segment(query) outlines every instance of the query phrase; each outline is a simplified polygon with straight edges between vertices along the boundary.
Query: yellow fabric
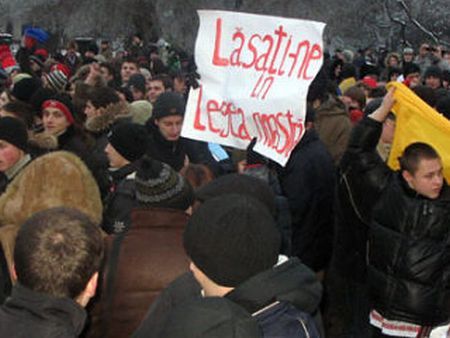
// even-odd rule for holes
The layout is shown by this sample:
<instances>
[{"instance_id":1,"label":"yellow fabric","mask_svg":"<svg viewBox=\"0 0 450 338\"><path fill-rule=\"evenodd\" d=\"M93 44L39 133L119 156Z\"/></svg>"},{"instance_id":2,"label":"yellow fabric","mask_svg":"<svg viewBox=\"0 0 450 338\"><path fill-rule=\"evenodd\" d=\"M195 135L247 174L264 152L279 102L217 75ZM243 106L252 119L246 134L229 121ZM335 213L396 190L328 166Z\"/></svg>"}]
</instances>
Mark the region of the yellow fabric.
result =
<instances>
[{"instance_id":1,"label":"yellow fabric","mask_svg":"<svg viewBox=\"0 0 450 338\"><path fill-rule=\"evenodd\" d=\"M356 79L353 77L352 77L344 79L339 85L339 88L342 94L348 89L353 86L356 85Z\"/></svg>"},{"instance_id":2,"label":"yellow fabric","mask_svg":"<svg viewBox=\"0 0 450 338\"><path fill-rule=\"evenodd\" d=\"M396 102L393 107L392 111L396 116L396 128L391 151L388 162L389 166L394 169L399 169L398 158L409 144L416 142L423 142L431 145L441 156L444 168L444 175L447 181L450 182L450 121L440 114L421 99L406 86L398 82L392 82L387 85L388 89L392 87L396 88L394 95Z\"/></svg>"}]
</instances>

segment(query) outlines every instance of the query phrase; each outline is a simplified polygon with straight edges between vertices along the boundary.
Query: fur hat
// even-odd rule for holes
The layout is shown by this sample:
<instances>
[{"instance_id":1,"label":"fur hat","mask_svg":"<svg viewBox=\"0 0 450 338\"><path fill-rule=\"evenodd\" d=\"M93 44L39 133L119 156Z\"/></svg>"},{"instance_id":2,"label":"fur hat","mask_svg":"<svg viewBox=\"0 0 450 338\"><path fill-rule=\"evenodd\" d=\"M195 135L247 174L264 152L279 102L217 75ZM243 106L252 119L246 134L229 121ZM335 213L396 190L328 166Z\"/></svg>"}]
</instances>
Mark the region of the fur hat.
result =
<instances>
[{"instance_id":1,"label":"fur hat","mask_svg":"<svg viewBox=\"0 0 450 338\"><path fill-rule=\"evenodd\" d=\"M130 105L130 112L132 116L132 122L135 123L142 125L145 125L147 121L151 118L152 114L153 108L152 104L149 101L145 100L139 100L132 102Z\"/></svg>"},{"instance_id":2,"label":"fur hat","mask_svg":"<svg viewBox=\"0 0 450 338\"><path fill-rule=\"evenodd\" d=\"M194 203L194 195L193 190L188 181L168 165L153 159L145 155L141 161L141 165L137 172L135 181L136 187L136 195L138 203L144 206L163 207L184 210L188 209Z\"/></svg>"},{"instance_id":3,"label":"fur hat","mask_svg":"<svg viewBox=\"0 0 450 338\"><path fill-rule=\"evenodd\" d=\"M162 333L161 337L171 338L194 337L240 338L251 338L262 337L262 332L256 320L245 310L234 302L222 297L205 297L186 302L171 312Z\"/></svg>"},{"instance_id":4,"label":"fur hat","mask_svg":"<svg viewBox=\"0 0 450 338\"><path fill-rule=\"evenodd\" d=\"M133 162L141 158L147 150L148 140L147 132L145 127L132 123L127 122L123 123L120 123L113 127L112 129L108 134L108 140L109 142L119 154L129 161Z\"/></svg>"},{"instance_id":5,"label":"fur hat","mask_svg":"<svg viewBox=\"0 0 450 338\"><path fill-rule=\"evenodd\" d=\"M281 243L280 235L273 217L265 206L252 197L234 194L229 194L206 201L196 210L189 220L185 230L183 239L186 252L196 266L213 281L219 285L227 287L235 287L261 272L271 268L277 261Z\"/></svg>"},{"instance_id":6,"label":"fur hat","mask_svg":"<svg viewBox=\"0 0 450 338\"><path fill-rule=\"evenodd\" d=\"M27 150L28 134L25 125L19 119L12 117L7 116L0 119L0 139L5 141L26 152Z\"/></svg>"},{"instance_id":7,"label":"fur hat","mask_svg":"<svg viewBox=\"0 0 450 338\"><path fill-rule=\"evenodd\" d=\"M183 98L180 94L173 92L164 92L157 98L153 108L153 119L159 119L167 116L178 115L184 116L185 110L185 103Z\"/></svg>"}]
</instances>

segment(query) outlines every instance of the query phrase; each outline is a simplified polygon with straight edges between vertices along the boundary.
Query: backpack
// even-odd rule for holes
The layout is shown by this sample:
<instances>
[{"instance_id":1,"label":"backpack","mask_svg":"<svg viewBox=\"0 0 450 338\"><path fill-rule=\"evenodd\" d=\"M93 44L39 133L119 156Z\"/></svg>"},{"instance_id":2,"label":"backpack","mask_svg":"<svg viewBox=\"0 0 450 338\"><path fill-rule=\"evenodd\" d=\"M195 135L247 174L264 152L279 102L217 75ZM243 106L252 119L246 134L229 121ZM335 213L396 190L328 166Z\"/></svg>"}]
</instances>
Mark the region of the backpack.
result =
<instances>
[{"instance_id":1,"label":"backpack","mask_svg":"<svg viewBox=\"0 0 450 338\"><path fill-rule=\"evenodd\" d=\"M253 316L258 322L262 330L264 337L284 337L307 338L321 338L316 324L312 316L305 312L299 310L290 303L282 301L284 302L276 302L261 310L253 314Z\"/></svg>"}]
</instances>

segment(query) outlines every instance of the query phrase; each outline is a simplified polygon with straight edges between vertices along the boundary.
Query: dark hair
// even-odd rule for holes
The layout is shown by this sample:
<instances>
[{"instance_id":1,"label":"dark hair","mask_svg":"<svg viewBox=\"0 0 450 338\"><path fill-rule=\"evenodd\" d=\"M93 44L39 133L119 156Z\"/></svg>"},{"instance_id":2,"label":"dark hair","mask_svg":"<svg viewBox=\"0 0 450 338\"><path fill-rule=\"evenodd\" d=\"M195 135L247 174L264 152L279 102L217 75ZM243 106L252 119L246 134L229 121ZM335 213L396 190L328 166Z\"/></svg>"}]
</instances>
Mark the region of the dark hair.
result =
<instances>
[{"instance_id":1,"label":"dark hair","mask_svg":"<svg viewBox=\"0 0 450 338\"><path fill-rule=\"evenodd\" d=\"M432 107L434 107L436 103L437 99L435 90L427 86L420 85L413 88L412 87L413 92L429 105Z\"/></svg>"},{"instance_id":2,"label":"dark hair","mask_svg":"<svg viewBox=\"0 0 450 338\"><path fill-rule=\"evenodd\" d=\"M329 82L328 77L326 71L324 67L322 67L310 85L307 96L307 102L312 103L316 100L319 100L320 102L324 102L328 96L329 92Z\"/></svg>"},{"instance_id":3,"label":"dark hair","mask_svg":"<svg viewBox=\"0 0 450 338\"><path fill-rule=\"evenodd\" d=\"M109 87L92 87L88 95L88 99L96 109L100 108L104 108L111 104L118 103L120 100L120 98L114 89Z\"/></svg>"},{"instance_id":4,"label":"dark hair","mask_svg":"<svg viewBox=\"0 0 450 338\"><path fill-rule=\"evenodd\" d=\"M108 70L109 74L113 75L114 79L117 77L116 74L116 70L112 64L108 62L102 62L104 63L100 63L100 67L106 68Z\"/></svg>"},{"instance_id":5,"label":"dark hair","mask_svg":"<svg viewBox=\"0 0 450 338\"><path fill-rule=\"evenodd\" d=\"M17 236L14 252L14 260L18 281L26 287L34 291L43 293L58 297L67 297L74 299L81 294L92 275L100 269L104 249L102 235L99 227L93 224L86 215L77 210L64 207L58 207L36 213L21 226Z\"/></svg>"},{"instance_id":6,"label":"dark hair","mask_svg":"<svg viewBox=\"0 0 450 338\"><path fill-rule=\"evenodd\" d=\"M194 189L206 185L214 179L214 175L212 171L205 165L201 164L195 164L191 163L187 166L182 168L180 172L181 175L184 176Z\"/></svg>"},{"instance_id":7,"label":"dark hair","mask_svg":"<svg viewBox=\"0 0 450 338\"><path fill-rule=\"evenodd\" d=\"M439 98L436 104L436 110L450 120L450 94L448 94Z\"/></svg>"},{"instance_id":8,"label":"dark hair","mask_svg":"<svg viewBox=\"0 0 450 338\"><path fill-rule=\"evenodd\" d=\"M366 98L365 94L363 90L357 86L353 86L349 88L344 92L343 96L346 96L359 103L360 109L364 109L366 105Z\"/></svg>"},{"instance_id":9,"label":"dark hair","mask_svg":"<svg viewBox=\"0 0 450 338\"><path fill-rule=\"evenodd\" d=\"M160 81L162 82L164 86L166 91L170 89L171 90L173 90L173 81L171 77L169 75L165 74L160 74L153 76L150 81L151 82L156 81Z\"/></svg>"},{"instance_id":10,"label":"dark hair","mask_svg":"<svg viewBox=\"0 0 450 338\"><path fill-rule=\"evenodd\" d=\"M375 88L373 88L369 90L368 97L371 98L380 98L384 97L387 93L385 86L378 86Z\"/></svg>"},{"instance_id":11,"label":"dark hair","mask_svg":"<svg viewBox=\"0 0 450 338\"><path fill-rule=\"evenodd\" d=\"M34 121L34 114L32 106L26 103L19 101L13 101L6 103L2 108L4 111L12 114L26 125L27 129L31 129L33 127Z\"/></svg>"},{"instance_id":12,"label":"dark hair","mask_svg":"<svg viewBox=\"0 0 450 338\"><path fill-rule=\"evenodd\" d=\"M409 63L405 65L403 69L403 73L404 77L406 77L410 74L416 73L420 73L421 71L420 67L417 64L413 63Z\"/></svg>"},{"instance_id":13,"label":"dark hair","mask_svg":"<svg viewBox=\"0 0 450 338\"><path fill-rule=\"evenodd\" d=\"M122 60L121 65L121 66L125 63L134 63L138 69L139 67L139 63L137 59L131 56L127 56Z\"/></svg>"},{"instance_id":14,"label":"dark hair","mask_svg":"<svg viewBox=\"0 0 450 338\"><path fill-rule=\"evenodd\" d=\"M428 144L420 142L415 142L406 147L402 155L399 159L400 167L401 171L407 171L412 174L414 174L418 168L419 162L423 159L440 159L440 157L436 150Z\"/></svg>"}]
</instances>

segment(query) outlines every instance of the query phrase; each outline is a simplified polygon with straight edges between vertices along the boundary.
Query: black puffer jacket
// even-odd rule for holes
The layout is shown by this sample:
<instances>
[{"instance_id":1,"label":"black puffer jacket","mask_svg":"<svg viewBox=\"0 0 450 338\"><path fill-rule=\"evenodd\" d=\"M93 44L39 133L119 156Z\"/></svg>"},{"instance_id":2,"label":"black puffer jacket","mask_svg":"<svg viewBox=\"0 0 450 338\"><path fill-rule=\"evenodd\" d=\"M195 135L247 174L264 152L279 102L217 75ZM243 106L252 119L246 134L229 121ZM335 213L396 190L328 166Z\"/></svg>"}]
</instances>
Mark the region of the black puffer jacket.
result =
<instances>
[{"instance_id":1,"label":"black puffer jacket","mask_svg":"<svg viewBox=\"0 0 450 338\"><path fill-rule=\"evenodd\" d=\"M359 175L360 179L354 179L354 183L360 181L361 185L353 190L359 190L360 199L354 201L364 218L370 217L369 240L369 259L368 276L371 298L374 308L388 319L400 320L433 327L448 320L450 312L450 189L445 184L439 198L431 200L419 195L407 186L400 173L389 170L381 158L373 156L382 124L370 119L365 119L356 127L351 139L347 153L344 157L343 170L348 166L353 169L346 174Z\"/></svg>"}]
</instances>

